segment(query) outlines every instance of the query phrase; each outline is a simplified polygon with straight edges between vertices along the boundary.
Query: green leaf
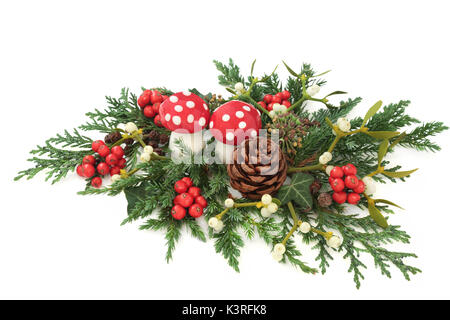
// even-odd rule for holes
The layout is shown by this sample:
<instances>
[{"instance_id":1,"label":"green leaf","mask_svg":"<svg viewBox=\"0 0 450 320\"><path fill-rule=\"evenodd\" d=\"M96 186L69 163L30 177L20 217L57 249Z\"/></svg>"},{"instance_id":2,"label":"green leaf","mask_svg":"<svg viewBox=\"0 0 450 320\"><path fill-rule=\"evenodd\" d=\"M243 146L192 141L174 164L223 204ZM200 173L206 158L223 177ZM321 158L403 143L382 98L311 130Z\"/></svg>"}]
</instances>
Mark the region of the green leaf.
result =
<instances>
[{"instance_id":1,"label":"green leaf","mask_svg":"<svg viewBox=\"0 0 450 320\"><path fill-rule=\"evenodd\" d=\"M402 132L399 136L397 136L395 140L390 144L389 149L391 149L391 150L400 142L407 136L406 132Z\"/></svg>"},{"instance_id":2,"label":"green leaf","mask_svg":"<svg viewBox=\"0 0 450 320\"><path fill-rule=\"evenodd\" d=\"M379 209L375 207L374 201L369 201L368 205L369 213L372 218L379 226L383 228L387 228L388 226L387 220L385 218L381 213Z\"/></svg>"},{"instance_id":3,"label":"green leaf","mask_svg":"<svg viewBox=\"0 0 450 320\"><path fill-rule=\"evenodd\" d=\"M335 91L325 96L325 98L330 97L328 96L343 94L347 94L347 92L341 91Z\"/></svg>"},{"instance_id":4,"label":"green leaf","mask_svg":"<svg viewBox=\"0 0 450 320\"><path fill-rule=\"evenodd\" d=\"M283 205L282 204L280 200L276 198L272 198L272 202L273 202L279 206Z\"/></svg>"},{"instance_id":5,"label":"green leaf","mask_svg":"<svg viewBox=\"0 0 450 320\"><path fill-rule=\"evenodd\" d=\"M251 68L251 76L253 76L254 66L256 62L256 58L252 63Z\"/></svg>"},{"instance_id":6,"label":"green leaf","mask_svg":"<svg viewBox=\"0 0 450 320\"><path fill-rule=\"evenodd\" d=\"M297 78L301 77L296 73L283 61L283 63L290 74Z\"/></svg>"},{"instance_id":7,"label":"green leaf","mask_svg":"<svg viewBox=\"0 0 450 320\"><path fill-rule=\"evenodd\" d=\"M370 118L375 115L377 111L381 108L382 104L382 101L378 101L369 109L364 118L362 125L363 126L367 123Z\"/></svg>"},{"instance_id":8,"label":"green leaf","mask_svg":"<svg viewBox=\"0 0 450 320\"><path fill-rule=\"evenodd\" d=\"M125 195L128 202L127 210L128 214L131 214L134 209L135 208L137 203L141 201L144 201L146 196L146 191L147 183L145 182L140 185L140 186L136 187L128 188L124 190Z\"/></svg>"},{"instance_id":9,"label":"green leaf","mask_svg":"<svg viewBox=\"0 0 450 320\"><path fill-rule=\"evenodd\" d=\"M330 70L328 70L326 71L316 75L311 76L311 78L316 78L324 75L332 71Z\"/></svg>"},{"instance_id":10,"label":"green leaf","mask_svg":"<svg viewBox=\"0 0 450 320\"><path fill-rule=\"evenodd\" d=\"M279 190L277 197L283 205L288 203L290 201L294 201L298 205L303 208L308 208L312 207L313 201L310 191L310 186L314 180L313 176L303 173L298 173L292 176L292 180L290 185L284 186Z\"/></svg>"},{"instance_id":11,"label":"green leaf","mask_svg":"<svg viewBox=\"0 0 450 320\"><path fill-rule=\"evenodd\" d=\"M379 147L378 154L378 165L380 166L383 159L387 152L389 146L389 142L386 138L380 145Z\"/></svg>"},{"instance_id":12,"label":"green leaf","mask_svg":"<svg viewBox=\"0 0 450 320\"><path fill-rule=\"evenodd\" d=\"M415 168L417 169L406 171L397 171L399 172L384 171L381 173L389 177L396 178L403 178L408 176L414 172L418 170L418 168Z\"/></svg>"},{"instance_id":13,"label":"green leaf","mask_svg":"<svg viewBox=\"0 0 450 320\"><path fill-rule=\"evenodd\" d=\"M400 132L388 131L366 131L368 132L363 132L366 134L377 139L389 139L394 137L398 135L399 133Z\"/></svg>"},{"instance_id":14,"label":"green leaf","mask_svg":"<svg viewBox=\"0 0 450 320\"><path fill-rule=\"evenodd\" d=\"M227 88L225 88L227 91L234 95L237 93L232 90L233 89Z\"/></svg>"},{"instance_id":15,"label":"green leaf","mask_svg":"<svg viewBox=\"0 0 450 320\"><path fill-rule=\"evenodd\" d=\"M374 202L376 203L380 202L378 203L383 203L391 205L397 207L401 209L405 209L400 206L388 200L382 199L375 199Z\"/></svg>"}]
</instances>

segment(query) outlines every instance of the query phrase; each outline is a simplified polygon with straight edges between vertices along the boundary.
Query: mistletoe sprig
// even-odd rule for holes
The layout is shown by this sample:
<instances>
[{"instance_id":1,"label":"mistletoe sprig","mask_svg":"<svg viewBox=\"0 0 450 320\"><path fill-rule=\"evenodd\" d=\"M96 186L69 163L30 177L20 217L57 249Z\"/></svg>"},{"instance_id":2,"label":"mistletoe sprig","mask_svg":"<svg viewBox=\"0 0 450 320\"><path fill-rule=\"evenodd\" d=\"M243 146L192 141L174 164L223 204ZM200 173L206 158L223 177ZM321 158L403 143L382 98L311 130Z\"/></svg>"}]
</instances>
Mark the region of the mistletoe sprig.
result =
<instances>
[{"instance_id":1,"label":"mistletoe sprig","mask_svg":"<svg viewBox=\"0 0 450 320\"><path fill-rule=\"evenodd\" d=\"M334 105L330 100L335 96L346 94L343 90L331 91L319 97L326 84L323 78L329 71L318 73L308 64L302 64L298 71L283 62L290 75L286 81L280 81L276 66L271 73L256 77L256 62L252 63L249 76L243 76L239 67L230 59L228 63L214 61L219 73L219 82L232 95L225 97L211 93L202 94L195 87L189 91L203 99L211 112L229 100L239 100L252 105L260 111L263 126L271 137L279 136L280 148L289 160L288 179L276 194L262 196L259 200L231 197L227 165L210 161L201 154L192 154L180 139L175 144L187 158L199 158L203 161L173 162L170 156L170 147L165 145L160 148L166 155L154 153L154 137L171 133L143 113L139 96L124 88L118 98L106 97L107 106L86 114L88 121L77 128L57 135L31 151L31 168L19 172L16 180L35 177L42 170L53 183L60 181L86 157L96 155L90 148L94 140L87 135L109 134L104 138L106 147L124 146L125 165L110 183L98 188L92 187L90 178L79 195L103 194L113 196L124 193L128 202L127 215L122 224L137 222L141 224L140 229L164 232L167 246L166 260L171 261L184 228L203 243L212 238L216 253L222 254L232 268L239 272L239 258L246 239L250 240L259 237L268 245L275 260L284 263L289 263L306 273L325 273L332 264L335 250L341 252L356 285L360 286L366 264L361 257L368 255L384 276L391 277L392 267L396 267L407 279L421 270L405 263L405 258L416 257L413 253L391 251L384 246L397 242L409 243L410 236L398 226L390 223L389 214L401 207L390 200L374 197L375 184L404 181L417 169L407 170L386 160L386 156L400 146L421 151L439 151L440 147L429 138L448 129L442 122L423 122L407 114L408 100L384 105L379 100L363 116L349 120L345 117L362 102L362 98L348 98ZM353 164L365 183L365 189L357 205L363 212L359 214L346 213L347 205L332 201L329 181L332 168L344 166L349 163ZM174 185L187 176L196 187L203 191L202 196L207 203L204 214L209 226L208 230L203 230L195 217L187 216L182 220L175 219L171 213L176 195ZM272 111L264 107L266 96L274 96L282 91L289 100L288 107L278 106ZM316 252L315 267L301 260L301 253L296 240L302 241ZM314 112L308 110L308 101L319 102L324 108ZM153 88L158 94L169 96L175 92L165 88ZM211 145L213 139L204 144Z\"/></svg>"}]
</instances>

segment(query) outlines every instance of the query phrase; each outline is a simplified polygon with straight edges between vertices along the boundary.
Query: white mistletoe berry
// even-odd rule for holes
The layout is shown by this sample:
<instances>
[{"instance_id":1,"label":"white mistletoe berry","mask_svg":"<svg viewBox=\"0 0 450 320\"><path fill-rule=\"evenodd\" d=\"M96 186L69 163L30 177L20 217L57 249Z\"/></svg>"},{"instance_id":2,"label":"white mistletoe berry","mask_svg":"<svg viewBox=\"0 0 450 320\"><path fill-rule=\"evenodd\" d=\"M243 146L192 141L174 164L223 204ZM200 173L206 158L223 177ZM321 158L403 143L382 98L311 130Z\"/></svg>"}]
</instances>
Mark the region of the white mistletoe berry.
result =
<instances>
[{"instance_id":1,"label":"white mistletoe berry","mask_svg":"<svg viewBox=\"0 0 450 320\"><path fill-rule=\"evenodd\" d=\"M344 132L349 132L351 128L351 123L345 118L340 118L337 120L337 124L339 129L340 130Z\"/></svg>"},{"instance_id":2,"label":"white mistletoe berry","mask_svg":"<svg viewBox=\"0 0 450 320\"><path fill-rule=\"evenodd\" d=\"M275 117L276 114L274 110L272 110L269 112L269 116L272 118Z\"/></svg>"},{"instance_id":3,"label":"white mistletoe berry","mask_svg":"<svg viewBox=\"0 0 450 320\"><path fill-rule=\"evenodd\" d=\"M272 197L268 194L264 194L261 199L261 202L265 205L269 205L272 201Z\"/></svg>"},{"instance_id":4,"label":"white mistletoe berry","mask_svg":"<svg viewBox=\"0 0 450 320\"><path fill-rule=\"evenodd\" d=\"M327 240L327 245L332 248L337 249L341 246L342 242L341 238L337 236L333 235L330 239Z\"/></svg>"},{"instance_id":5,"label":"white mistletoe berry","mask_svg":"<svg viewBox=\"0 0 450 320\"><path fill-rule=\"evenodd\" d=\"M237 84L236 82L234 89L235 87L235 92L236 90L239 94L240 93L244 90L244 86L243 83L239 82Z\"/></svg>"},{"instance_id":6,"label":"white mistletoe berry","mask_svg":"<svg viewBox=\"0 0 450 320\"><path fill-rule=\"evenodd\" d=\"M140 160L143 162L149 162L151 158L151 154L147 153L143 153L142 155L141 153Z\"/></svg>"},{"instance_id":7,"label":"white mistletoe berry","mask_svg":"<svg viewBox=\"0 0 450 320\"><path fill-rule=\"evenodd\" d=\"M209 219L208 223L209 227L216 229L215 228L217 227L219 220L215 217L213 217Z\"/></svg>"},{"instance_id":8,"label":"white mistletoe berry","mask_svg":"<svg viewBox=\"0 0 450 320\"><path fill-rule=\"evenodd\" d=\"M225 200L224 204L226 208L232 208L234 205L234 200L230 198L229 198Z\"/></svg>"},{"instance_id":9,"label":"white mistletoe berry","mask_svg":"<svg viewBox=\"0 0 450 320\"><path fill-rule=\"evenodd\" d=\"M283 108L282 108L283 106L281 104L277 103L276 102L273 106L273 111L277 112L276 113L281 111Z\"/></svg>"},{"instance_id":10,"label":"white mistletoe berry","mask_svg":"<svg viewBox=\"0 0 450 320\"><path fill-rule=\"evenodd\" d=\"M273 203L270 203L267 207L267 208L271 214L276 212L278 210L278 206L277 204L272 202Z\"/></svg>"},{"instance_id":11,"label":"white mistletoe berry","mask_svg":"<svg viewBox=\"0 0 450 320\"><path fill-rule=\"evenodd\" d=\"M301 232L306 234L306 233L310 232L311 228L311 225L310 224L306 222L302 222L299 228Z\"/></svg>"},{"instance_id":12,"label":"white mistletoe berry","mask_svg":"<svg viewBox=\"0 0 450 320\"><path fill-rule=\"evenodd\" d=\"M281 243L277 243L274 247L273 252L275 252L281 255L283 255L285 253L286 249L285 245Z\"/></svg>"},{"instance_id":13,"label":"white mistletoe berry","mask_svg":"<svg viewBox=\"0 0 450 320\"><path fill-rule=\"evenodd\" d=\"M112 182L115 182L121 179L121 175L120 174L116 174L111 177Z\"/></svg>"},{"instance_id":14,"label":"white mistletoe berry","mask_svg":"<svg viewBox=\"0 0 450 320\"><path fill-rule=\"evenodd\" d=\"M138 130L138 128L135 123L130 122L125 125L125 130L126 132L131 134L132 133Z\"/></svg>"},{"instance_id":15,"label":"white mistletoe berry","mask_svg":"<svg viewBox=\"0 0 450 320\"><path fill-rule=\"evenodd\" d=\"M151 155L152 154L154 150L152 146L145 146L143 151L145 152L143 153L147 153Z\"/></svg>"},{"instance_id":16,"label":"white mistletoe berry","mask_svg":"<svg viewBox=\"0 0 450 320\"><path fill-rule=\"evenodd\" d=\"M329 152L325 152L319 157L319 161L320 163L325 165L326 164L332 160L332 154Z\"/></svg>"},{"instance_id":17,"label":"white mistletoe berry","mask_svg":"<svg viewBox=\"0 0 450 320\"><path fill-rule=\"evenodd\" d=\"M274 259L275 260L278 262L279 262L283 259L283 255L278 253L274 251L272 251L272 256Z\"/></svg>"},{"instance_id":18,"label":"white mistletoe berry","mask_svg":"<svg viewBox=\"0 0 450 320\"><path fill-rule=\"evenodd\" d=\"M364 191L369 195L374 194L376 191L376 184L373 178L368 176L367 176L362 179L365 185L365 189Z\"/></svg>"},{"instance_id":19,"label":"white mistletoe berry","mask_svg":"<svg viewBox=\"0 0 450 320\"><path fill-rule=\"evenodd\" d=\"M313 96L317 94L320 90L320 86L319 86L316 84L312 85L311 87L307 88L306 93L310 96L312 97Z\"/></svg>"},{"instance_id":20,"label":"white mistletoe berry","mask_svg":"<svg viewBox=\"0 0 450 320\"><path fill-rule=\"evenodd\" d=\"M224 227L224 225L223 221L219 220L218 221L218 222L215 228L214 229L216 233L217 231L217 233L222 231Z\"/></svg>"},{"instance_id":21,"label":"white mistletoe berry","mask_svg":"<svg viewBox=\"0 0 450 320\"><path fill-rule=\"evenodd\" d=\"M330 174L333 169L335 167L330 165L326 167L326 171L327 175L331 175Z\"/></svg>"},{"instance_id":22,"label":"white mistletoe berry","mask_svg":"<svg viewBox=\"0 0 450 320\"><path fill-rule=\"evenodd\" d=\"M265 218L266 218L270 217L272 213L270 212L268 208L264 207L262 208L261 209L261 215Z\"/></svg>"}]
</instances>

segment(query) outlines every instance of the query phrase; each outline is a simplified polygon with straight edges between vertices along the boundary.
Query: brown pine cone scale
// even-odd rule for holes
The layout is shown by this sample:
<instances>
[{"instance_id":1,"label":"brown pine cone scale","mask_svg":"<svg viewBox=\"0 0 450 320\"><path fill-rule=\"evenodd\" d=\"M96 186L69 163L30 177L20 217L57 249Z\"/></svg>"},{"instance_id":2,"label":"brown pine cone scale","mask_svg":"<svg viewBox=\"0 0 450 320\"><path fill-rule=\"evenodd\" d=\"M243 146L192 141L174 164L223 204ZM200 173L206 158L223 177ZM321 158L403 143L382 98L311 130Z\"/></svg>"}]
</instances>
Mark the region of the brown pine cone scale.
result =
<instances>
[{"instance_id":1,"label":"brown pine cone scale","mask_svg":"<svg viewBox=\"0 0 450 320\"><path fill-rule=\"evenodd\" d=\"M273 195L280 189L287 177L287 164L284 156L277 143L264 137L244 140L233 152L233 163L227 165L227 169L230 180L230 185L241 193L246 198L254 200L259 200L265 194Z\"/></svg>"}]
</instances>

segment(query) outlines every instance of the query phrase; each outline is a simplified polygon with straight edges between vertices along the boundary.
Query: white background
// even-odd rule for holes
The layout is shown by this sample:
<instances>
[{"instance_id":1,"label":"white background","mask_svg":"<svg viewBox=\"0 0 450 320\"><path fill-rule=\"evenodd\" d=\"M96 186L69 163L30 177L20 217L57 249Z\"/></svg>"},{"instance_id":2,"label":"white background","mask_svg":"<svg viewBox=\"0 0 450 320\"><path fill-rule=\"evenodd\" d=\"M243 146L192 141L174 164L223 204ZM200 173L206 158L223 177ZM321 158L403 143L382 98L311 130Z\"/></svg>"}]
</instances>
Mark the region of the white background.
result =
<instances>
[{"instance_id":1,"label":"white background","mask_svg":"<svg viewBox=\"0 0 450 320\"><path fill-rule=\"evenodd\" d=\"M227 1L1 1L0 8L0 93L2 135L0 225L0 298L142 298L195 299L199 298L296 299L340 298L450 298L449 248L448 159L450 155L447 132L435 138L444 148L439 154L419 153L399 149L394 160L408 168L421 168L408 182L381 187L379 194L407 208L391 218L391 223L400 224L412 235L411 245L392 248L416 252L420 258L408 261L424 270L407 283L395 269L392 280L383 277L367 258L366 280L359 291L355 289L351 274L347 273L348 262L337 257L326 275L308 275L273 261L269 249L259 240L247 242L240 259L241 274L235 273L214 250L212 241L201 243L184 234L170 264L164 263L165 241L162 233L138 231L138 225L118 226L127 213L125 197L80 197L75 192L83 188L84 182L75 176L55 186L43 182L43 174L29 182L12 182L16 172L27 167L27 151L65 128L74 128L85 121L83 113L104 105L104 95L118 96L121 88L126 86L137 92L141 86L165 86L178 90L195 87L202 91L225 92L216 82L217 74L211 60L233 57L246 73L253 59L257 58L256 73L269 72L284 59L297 69L303 61L310 62L320 71L333 69L323 93L342 89L365 99L354 114L361 115L379 98L387 103L411 98L410 114L425 120L443 120L449 124L448 79L450 72L448 34L450 26L448 1L363 1ZM318 266L307 247L301 243L305 261L314 266Z\"/></svg>"}]
</instances>

